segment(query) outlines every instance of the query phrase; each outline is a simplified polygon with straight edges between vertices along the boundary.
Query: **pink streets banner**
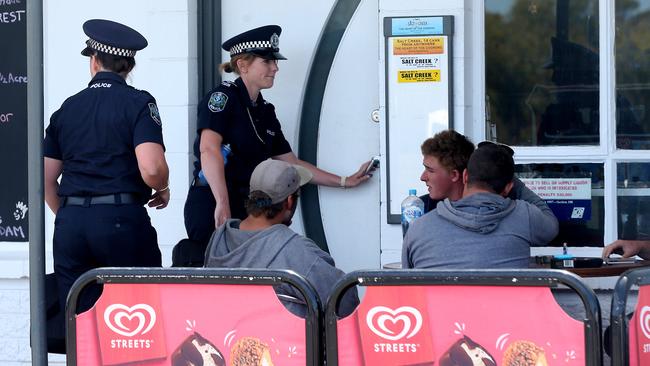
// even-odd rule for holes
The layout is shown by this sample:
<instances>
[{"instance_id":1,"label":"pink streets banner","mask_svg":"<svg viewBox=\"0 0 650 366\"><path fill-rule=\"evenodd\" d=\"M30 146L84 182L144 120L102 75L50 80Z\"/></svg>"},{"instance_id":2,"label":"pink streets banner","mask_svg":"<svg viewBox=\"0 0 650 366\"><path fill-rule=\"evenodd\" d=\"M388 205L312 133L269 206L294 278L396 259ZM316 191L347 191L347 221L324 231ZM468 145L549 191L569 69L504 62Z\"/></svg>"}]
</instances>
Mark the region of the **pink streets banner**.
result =
<instances>
[{"instance_id":1,"label":"pink streets banner","mask_svg":"<svg viewBox=\"0 0 650 366\"><path fill-rule=\"evenodd\" d=\"M634 314L629 323L629 365L650 365L650 286L641 286L639 290L637 303Z\"/></svg>"},{"instance_id":2,"label":"pink streets banner","mask_svg":"<svg viewBox=\"0 0 650 366\"><path fill-rule=\"evenodd\" d=\"M305 321L286 310L270 286L240 285L188 284L105 284L103 293L93 309L77 316L76 323L77 337L77 364L86 366L135 364L156 366L161 365L290 365L306 365Z\"/></svg>"},{"instance_id":3,"label":"pink streets banner","mask_svg":"<svg viewBox=\"0 0 650 366\"><path fill-rule=\"evenodd\" d=\"M370 286L360 306L354 314L338 321L339 364L347 366L377 365L496 366L534 365L538 366L557 365L585 365L585 340L583 323L568 316L556 302L550 290L545 287L451 286Z\"/></svg>"}]
</instances>

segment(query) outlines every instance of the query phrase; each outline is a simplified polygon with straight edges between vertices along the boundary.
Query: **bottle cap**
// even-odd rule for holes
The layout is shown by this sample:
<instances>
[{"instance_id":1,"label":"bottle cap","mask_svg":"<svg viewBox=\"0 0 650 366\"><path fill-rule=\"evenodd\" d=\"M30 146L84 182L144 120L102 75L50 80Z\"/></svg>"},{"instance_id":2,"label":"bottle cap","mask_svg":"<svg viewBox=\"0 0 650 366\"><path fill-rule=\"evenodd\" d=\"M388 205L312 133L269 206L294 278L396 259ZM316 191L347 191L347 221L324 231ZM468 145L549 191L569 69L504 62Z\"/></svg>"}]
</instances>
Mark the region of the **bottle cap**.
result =
<instances>
[{"instance_id":1,"label":"bottle cap","mask_svg":"<svg viewBox=\"0 0 650 366\"><path fill-rule=\"evenodd\" d=\"M409 189L409 195L411 196L415 196L417 193L416 189Z\"/></svg>"}]
</instances>

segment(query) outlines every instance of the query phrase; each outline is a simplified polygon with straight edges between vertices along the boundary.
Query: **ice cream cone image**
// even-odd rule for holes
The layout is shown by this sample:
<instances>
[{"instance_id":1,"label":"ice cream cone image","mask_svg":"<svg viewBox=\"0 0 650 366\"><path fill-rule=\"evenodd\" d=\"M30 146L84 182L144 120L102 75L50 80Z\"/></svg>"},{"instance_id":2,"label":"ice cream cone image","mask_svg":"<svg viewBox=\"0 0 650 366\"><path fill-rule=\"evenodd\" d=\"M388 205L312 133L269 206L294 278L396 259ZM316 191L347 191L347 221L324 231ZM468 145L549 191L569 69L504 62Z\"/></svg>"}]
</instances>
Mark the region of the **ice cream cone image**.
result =
<instances>
[{"instance_id":1,"label":"ice cream cone image","mask_svg":"<svg viewBox=\"0 0 650 366\"><path fill-rule=\"evenodd\" d=\"M240 339L239 339L231 349L230 356L230 366L273 366L270 351L268 345L256 338L252 337L245 337Z\"/></svg>"},{"instance_id":2,"label":"ice cream cone image","mask_svg":"<svg viewBox=\"0 0 650 366\"><path fill-rule=\"evenodd\" d=\"M504 354L502 365L505 366L548 366L544 350L533 342L522 340L518 340L509 345Z\"/></svg>"}]
</instances>

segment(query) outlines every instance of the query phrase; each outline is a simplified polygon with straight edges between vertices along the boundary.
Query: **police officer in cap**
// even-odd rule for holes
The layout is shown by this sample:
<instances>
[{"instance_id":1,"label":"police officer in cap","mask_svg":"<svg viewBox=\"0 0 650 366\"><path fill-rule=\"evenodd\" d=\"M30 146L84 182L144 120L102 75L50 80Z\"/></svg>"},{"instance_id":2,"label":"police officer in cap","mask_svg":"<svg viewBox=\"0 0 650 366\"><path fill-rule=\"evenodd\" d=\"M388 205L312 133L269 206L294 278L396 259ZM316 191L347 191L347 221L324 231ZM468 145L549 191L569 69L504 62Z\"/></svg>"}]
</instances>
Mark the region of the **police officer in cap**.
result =
<instances>
[{"instance_id":1,"label":"police officer in cap","mask_svg":"<svg viewBox=\"0 0 650 366\"><path fill-rule=\"evenodd\" d=\"M309 163L297 158L284 136L273 105L263 98L260 90L272 88L278 69L278 61L287 59L279 52L279 38L282 28L277 25L267 25L244 32L224 42L222 48L230 53L230 61L219 66L222 72L232 72L240 76L233 82L225 81L208 93L198 105L197 135L194 145L195 162L194 177L187 198L184 212L186 228L189 238L206 246L214 229L230 217L242 219L246 218L245 201L249 194L249 181L254 168L261 162L269 158L278 159L307 168L313 175L311 183L335 187L348 188L357 186L370 177L363 173L368 163L364 163L357 172L350 176L340 176L324 171Z\"/></svg>"},{"instance_id":2,"label":"police officer in cap","mask_svg":"<svg viewBox=\"0 0 650 366\"><path fill-rule=\"evenodd\" d=\"M161 253L158 247L156 231L152 226L144 205L161 209L167 206L170 196L168 181L169 172L164 153L161 118L154 97L146 92L127 85L125 79L135 65L135 53L147 46L147 41L141 34L129 27L112 21L96 19L83 23L83 30L89 38L81 54L89 57L91 80L86 88L67 99L51 117L44 141L45 197L47 204L56 215L53 243L54 267L58 283L60 303L64 305L71 285L81 274L96 267L115 266L161 266ZM91 307L99 293L82 295L81 310Z\"/></svg>"}]
</instances>

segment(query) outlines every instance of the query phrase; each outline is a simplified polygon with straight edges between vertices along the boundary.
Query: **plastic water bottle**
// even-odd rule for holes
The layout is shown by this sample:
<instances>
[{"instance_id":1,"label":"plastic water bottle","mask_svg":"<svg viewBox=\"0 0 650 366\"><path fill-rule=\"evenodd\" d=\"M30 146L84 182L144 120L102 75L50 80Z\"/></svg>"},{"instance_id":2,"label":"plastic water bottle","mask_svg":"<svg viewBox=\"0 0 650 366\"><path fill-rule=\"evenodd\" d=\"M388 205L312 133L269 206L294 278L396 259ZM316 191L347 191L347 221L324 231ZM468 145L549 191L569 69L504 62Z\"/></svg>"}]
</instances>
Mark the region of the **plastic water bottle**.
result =
<instances>
[{"instance_id":1,"label":"plastic water bottle","mask_svg":"<svg viewBox=\"0 0 650 366\"><path fill-rule=\"evenodd\" d=\"M224 164L224 168L227 163L228 159L228 157L232 151L229 144L222 144L221 147L221 153L223 158ZM207 184L207 181L204 175L203 170L200 170L198 174L198 178L202 184Z\"/></svg>"},{"instance_id":2,"label":"plastic water bottle","mask_svg":"<svg viewBox=\"0 0 650 366\"><path fill-rule=\"evenodd\" d=\"M422 200L416 195L416 189L409 189L409 196L404 199L401 204L401 222L403 235L404 237L410 225L414 220L423 215L424 211L424 204Z\"/></svg>"}]
</instances>

